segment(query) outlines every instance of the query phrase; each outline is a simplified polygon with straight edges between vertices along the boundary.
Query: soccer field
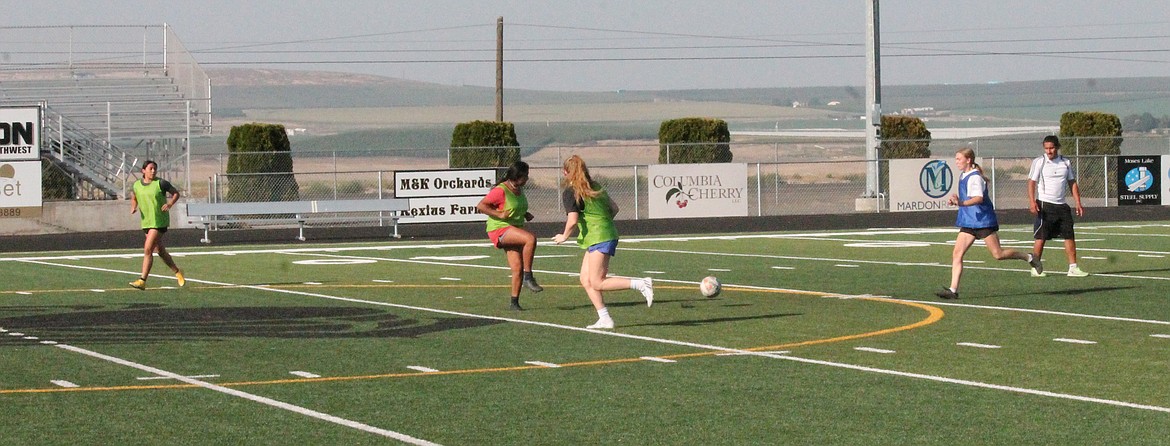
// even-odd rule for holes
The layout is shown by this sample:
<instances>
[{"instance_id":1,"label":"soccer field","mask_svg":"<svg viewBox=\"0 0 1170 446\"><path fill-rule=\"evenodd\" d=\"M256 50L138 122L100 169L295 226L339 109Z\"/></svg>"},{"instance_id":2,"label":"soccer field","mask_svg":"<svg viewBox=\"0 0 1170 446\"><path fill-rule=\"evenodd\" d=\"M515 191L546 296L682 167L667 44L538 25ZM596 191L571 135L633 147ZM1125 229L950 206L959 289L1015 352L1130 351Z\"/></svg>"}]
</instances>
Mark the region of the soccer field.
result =
<instances>
[{"instance_id":1,"label":"soccer field","mask_svg":"<svg viewBox=\"0 0 1170 446\"><path fill-rule=\"evenodd\" d=\"M653 307L635 290L606 293L616 330L588 330L596 315L578 282L581 249L541 243L534 268L545 292L520 296L526 312L508 311L508 272L502 254L484 242L409 242L172 248L189 282L180 289L159 260L145 292L129 288L141 264L140 250L4 254L0 261L0 411L5 444L1004 444L1167 444L1170 433L1170 310L1170 222L1078 224L1080 264L1090 277L1068 278L1060 242L1049 243L1044 258L1049 277L1031 278L1025 261L995 261L980 242L968 253L960 300L937 300L932 292L949 283L954 227L640 237L625 237L611 263L611 274L654 279ZM1006 226L999 232L1005 247L1031 250L1031 227ZM701 297L696 284L707 275L719 276L725 288L716 299Z\"/></svg>"}]
</instances>

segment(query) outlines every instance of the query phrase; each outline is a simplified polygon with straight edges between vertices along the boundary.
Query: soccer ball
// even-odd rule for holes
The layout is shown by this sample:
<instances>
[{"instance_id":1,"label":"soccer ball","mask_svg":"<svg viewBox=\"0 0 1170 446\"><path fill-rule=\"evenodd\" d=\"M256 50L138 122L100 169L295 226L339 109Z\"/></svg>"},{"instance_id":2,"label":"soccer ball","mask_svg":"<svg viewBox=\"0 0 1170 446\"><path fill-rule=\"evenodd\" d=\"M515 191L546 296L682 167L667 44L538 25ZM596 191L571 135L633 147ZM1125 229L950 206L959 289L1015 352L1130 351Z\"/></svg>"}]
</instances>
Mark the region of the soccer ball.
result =
<instances>
[{"instance_id":1,"label":"soccer ball","mask_svg":"<svg viewBox=\"0 0 1170 446\"><path fill-rule=\"evenodd\" d=\"M702 295L709 298L717 297L721 291L721 282L714 276L707 276L700 282L699 289Z\"/></svg>"}]
</instances>

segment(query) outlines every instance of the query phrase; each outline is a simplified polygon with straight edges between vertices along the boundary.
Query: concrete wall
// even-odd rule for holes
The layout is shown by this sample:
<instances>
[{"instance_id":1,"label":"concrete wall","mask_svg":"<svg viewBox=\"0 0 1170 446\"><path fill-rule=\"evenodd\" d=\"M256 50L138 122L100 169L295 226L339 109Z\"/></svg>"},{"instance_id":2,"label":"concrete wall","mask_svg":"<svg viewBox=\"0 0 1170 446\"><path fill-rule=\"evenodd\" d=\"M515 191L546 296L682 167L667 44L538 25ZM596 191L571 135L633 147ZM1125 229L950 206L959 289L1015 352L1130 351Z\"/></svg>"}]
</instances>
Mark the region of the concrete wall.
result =
<instances>
[{"instance_id":1,"label":"concrete wall","mask_svg":"<svg viewBox=\"0 0 1170 446\"><path fill-rule=\"evenodd\" d=\"M48 201L43 203L41 216L34 218L0 218L0 235L34 235L85 232L97 232L131 230L140 229L140 222L138 214L130 215L130 200L100 200L96 201ZM181 201L171 212L171 227L191 227L185 223L186 208Z\"/></svg>"}]
</instances>

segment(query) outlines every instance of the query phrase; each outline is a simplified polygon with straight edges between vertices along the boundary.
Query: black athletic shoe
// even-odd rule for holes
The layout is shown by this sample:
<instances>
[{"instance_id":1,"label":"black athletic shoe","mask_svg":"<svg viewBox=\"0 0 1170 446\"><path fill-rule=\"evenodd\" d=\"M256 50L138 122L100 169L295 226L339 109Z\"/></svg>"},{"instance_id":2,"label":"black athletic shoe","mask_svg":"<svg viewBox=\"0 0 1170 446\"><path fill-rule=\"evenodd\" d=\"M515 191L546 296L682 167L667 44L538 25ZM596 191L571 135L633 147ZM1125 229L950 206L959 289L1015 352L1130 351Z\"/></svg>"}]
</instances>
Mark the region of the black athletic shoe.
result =
<instances>
[{"instance_id":1,"label":"black athletic shoe","mask_svg":"<svg viewBox=\"0 0 1170 446\"><path fill-rule=\"evenodd\" d=\"M524 309L517 303L511 303L509 306L509 310L516 311L524 311Z\"/></svg>"},{"instance_id":2,"label":"black athletic shoe","mask_svg":"<svg viewBox=\"0 0 1170 446\"><path fill-rule=\"evenodd\" d=\"M522 282L523 285L533 293L538 293L543 291L543 287L539 285L536 281L534 277L525 277Z\"/></svg>"},{"instance_id":3,"label":"black athletic shoe","mask_svg":"<svg viewBox=\"0 0 1170 446\"><path fill-rule=\"evenodd\" d=\"M945 287L935 293L935 295L943 299L958 299L959 297L957 293L952 291L948 288Z\"/></svg>"}]
</instances>

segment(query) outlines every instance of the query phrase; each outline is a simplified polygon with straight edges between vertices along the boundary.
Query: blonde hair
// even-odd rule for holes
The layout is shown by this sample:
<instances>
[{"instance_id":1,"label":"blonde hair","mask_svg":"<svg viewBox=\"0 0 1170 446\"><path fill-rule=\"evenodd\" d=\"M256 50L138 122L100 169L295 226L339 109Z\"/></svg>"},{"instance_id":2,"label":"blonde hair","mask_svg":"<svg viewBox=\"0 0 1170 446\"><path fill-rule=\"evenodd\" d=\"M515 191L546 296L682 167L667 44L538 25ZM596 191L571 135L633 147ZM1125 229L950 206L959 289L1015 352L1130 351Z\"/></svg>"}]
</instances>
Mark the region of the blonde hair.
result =
<instances>
[{"instance_id":1,"label":"blonde hair","mask_svg":"<svg viewBox=\"0 0 1170 446\"><path fill-rule=\"evenodd\" d=\"M975 162L975 155L974 150L968 147L965 147L958 150L955 154L961 155L965 158L969 160L972 167L983 177L985 181L989 181L984 172L982 168L979 164Z\"/></svg>"},{"instance_id":2,"label":"blonde hair","mask_svg":"<svg viewBox=\"0 0 1170 446\"><path fill-rule=\"evenodd\" d=\"M594 198L600 193L593 187L593 181L583 159L576 155L573 155L564 161L563 168L565 172L564 184L573 191L575 200L580 201L586 198Z\"/></svg>"}]
</instances>

